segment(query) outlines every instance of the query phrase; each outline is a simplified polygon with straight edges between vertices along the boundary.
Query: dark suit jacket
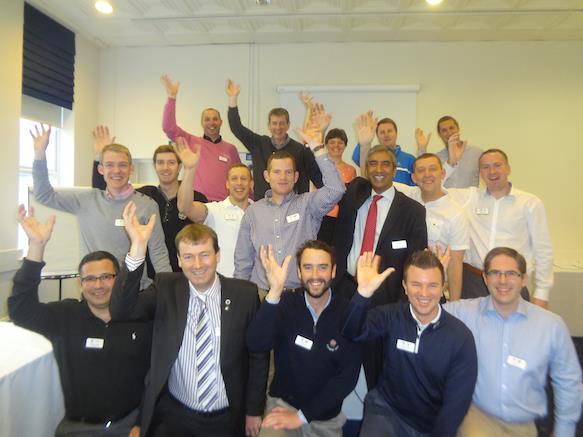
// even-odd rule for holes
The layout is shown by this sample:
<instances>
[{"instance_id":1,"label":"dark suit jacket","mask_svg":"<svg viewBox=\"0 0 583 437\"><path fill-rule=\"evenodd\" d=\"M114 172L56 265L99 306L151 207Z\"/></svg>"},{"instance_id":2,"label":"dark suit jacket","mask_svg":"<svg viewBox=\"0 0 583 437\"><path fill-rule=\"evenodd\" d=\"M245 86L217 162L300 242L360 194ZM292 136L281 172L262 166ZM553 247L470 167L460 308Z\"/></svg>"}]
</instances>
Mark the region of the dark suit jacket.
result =
<instances>
[{"instance_id":1,"label":"dark suit jacket","mask_svg":"<svg viewBox=\"0 0 583 437\"><path fill-rule=\"evenodd\" d=\"M425 217L425 208L419 203L409 198L395 189L395 196L386 218L380 234L375 254L380 255L381 259L379 270L382 271L389 267L393 267L397 270L387 278L373 296L373 305L379 305L397 301L403 298L404 291L402 286L403 266L408 257L415 251L425 249L427 245L427 231ZM337 271L334 289L350 298L356 290L356 283L346 276L347 260L353 243L354 233L358 210L370 196L372 187L369 181L361 177L357 177L350 183L344 196L339 204L339 213L336 224L334 243L337 266ZM406 240L406 248L393 248L392 242Z\"/></svg>"},{"instance_id":2,"label":"dark suit jacket","mask_svg":"<svg viewBox=\"0 0 583 437\"><path fill-rule=\"evenodd\" d=\"M181 273L160 273L149 288L139 293L139 286L143 265L135 271L129 273L124 265L116 279L110 303L112 320L145 319L154 321L150 371L146 381L141 413L141 434L147 435L157 401L166 386L170 371L177 357L181 346L186 324L190 290L186 277ZM258 416L263 415L267 379L268 355L263 353L250 353L247 348L245 339L247 328L260 305L256 285L246 281L219 276L221 285L221 338L220 365L235 426L239 435L244 435L245 415Z\"/></svg>"}]
</instances>

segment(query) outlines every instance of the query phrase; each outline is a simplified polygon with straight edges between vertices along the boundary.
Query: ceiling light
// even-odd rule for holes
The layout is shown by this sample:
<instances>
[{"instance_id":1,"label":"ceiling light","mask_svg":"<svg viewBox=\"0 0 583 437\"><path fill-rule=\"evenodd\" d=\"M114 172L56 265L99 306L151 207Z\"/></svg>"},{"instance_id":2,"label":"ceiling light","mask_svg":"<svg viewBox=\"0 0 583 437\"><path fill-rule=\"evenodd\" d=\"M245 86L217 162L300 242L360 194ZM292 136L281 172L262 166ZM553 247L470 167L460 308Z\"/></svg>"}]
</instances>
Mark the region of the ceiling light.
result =
<instances>
[{"instance_id":1,"label":"ceiling light","mask_svg":"<svg viewBox=\"0 0 583 437\"><path fill-rule=\"evenodd\" d=\"M440 4L443 0L426 0L426 1L428 4L433 6L436 5Z\"/></svg>"},{"instance_id":2,"label":"ceiling light","mask_svg":"<svg viewBox=\"0 0 583 437\"><path fill-rule=\"evenodd\" d=\"M111 4L108 1L104 0L99 0L95 2L95 8L100 12L104 14L110 14L113 12L113 8Z\"/></svg>"}]
</instances>

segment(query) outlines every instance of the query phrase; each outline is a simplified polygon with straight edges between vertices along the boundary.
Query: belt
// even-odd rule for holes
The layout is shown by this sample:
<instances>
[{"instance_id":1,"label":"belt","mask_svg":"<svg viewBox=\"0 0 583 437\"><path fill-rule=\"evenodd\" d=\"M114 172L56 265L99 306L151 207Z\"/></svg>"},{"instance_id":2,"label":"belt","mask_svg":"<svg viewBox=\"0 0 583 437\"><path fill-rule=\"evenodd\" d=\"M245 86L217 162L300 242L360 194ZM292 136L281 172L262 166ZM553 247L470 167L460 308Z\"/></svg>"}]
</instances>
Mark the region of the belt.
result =
<instances>
[{"instance_id":1,"label":"belt","mask_svg":"<svg viewBox=\"0 0 583 437\"><path fill-rule=\"evenodd\" d=\"M469 272L477 276L482 277L482 276L484 272L480 269L477 268L472 265L467 263L463 263L463 268Z\"/></svg>"},{"instance_id":2,"label":"belt","mask_svg":"<svg viewBox=\"0 0 583 437\"><path fill-rule=\"evenodd\" d=\"M218 416L224 414L228 412L230 408L226 407L221 409L208 412L192 410L190 410L192 414L193 414L200 417L210 418Z\"/></svg>"}]
</instances>

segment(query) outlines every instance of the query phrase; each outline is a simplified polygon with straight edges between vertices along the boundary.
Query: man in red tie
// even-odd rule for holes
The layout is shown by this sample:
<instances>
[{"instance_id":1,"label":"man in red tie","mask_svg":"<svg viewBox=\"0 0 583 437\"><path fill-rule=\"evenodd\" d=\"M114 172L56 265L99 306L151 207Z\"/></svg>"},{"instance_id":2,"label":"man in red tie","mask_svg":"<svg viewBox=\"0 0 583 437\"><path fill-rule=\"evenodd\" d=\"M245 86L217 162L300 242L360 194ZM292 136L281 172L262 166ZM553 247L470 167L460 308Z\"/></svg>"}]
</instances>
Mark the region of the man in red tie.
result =
<instances>
[{"instance_id":1,"label":"man in red tie","mask_svg":"<svg viewBox=\"0 0 583 437\"><path fill-rule=\"evenodd\" d=\"M395 272L384 281L372 298L372 306L396 302L405 297L402 283L404 263L412 253L427 247L427 230L425 222L425 207L393 188L393 178L396 172L396 161L394 153L386 146L377 145L368 152L364 168L365 177L358 177L351 182L341 202L335 233L334 245L337 262L337 274L334 289L339 290L349 298L356 292L356 268L359 255L364 252L372 252L380 256L380 266L381 272L390 267L395 268ZM375 387L382 364L382 347L380 343L371 344L365 353L364 364L368 387Z\"/></svg>"}]
</instances>

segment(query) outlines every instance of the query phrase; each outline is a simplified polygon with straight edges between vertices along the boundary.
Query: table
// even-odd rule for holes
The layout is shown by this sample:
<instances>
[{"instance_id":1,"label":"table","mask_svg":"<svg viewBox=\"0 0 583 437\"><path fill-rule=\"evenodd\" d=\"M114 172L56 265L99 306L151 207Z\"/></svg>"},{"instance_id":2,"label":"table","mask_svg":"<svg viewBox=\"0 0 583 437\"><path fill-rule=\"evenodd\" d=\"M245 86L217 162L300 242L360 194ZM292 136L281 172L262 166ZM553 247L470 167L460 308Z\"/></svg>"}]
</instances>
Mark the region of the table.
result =
<instances>
[{"instance_id":1,"label":"table","mask_svg":"<svg viewBox=\"0 0 583 437\"><path fill-rule=\"evenodd\" d=\"M57 364L52 353L52 344L44 337L31 331L20 328L8 322L0 322L0 436L4 437L53 436L56 427L64 415L64 404Z\"/></svg>"}]
</instances>

